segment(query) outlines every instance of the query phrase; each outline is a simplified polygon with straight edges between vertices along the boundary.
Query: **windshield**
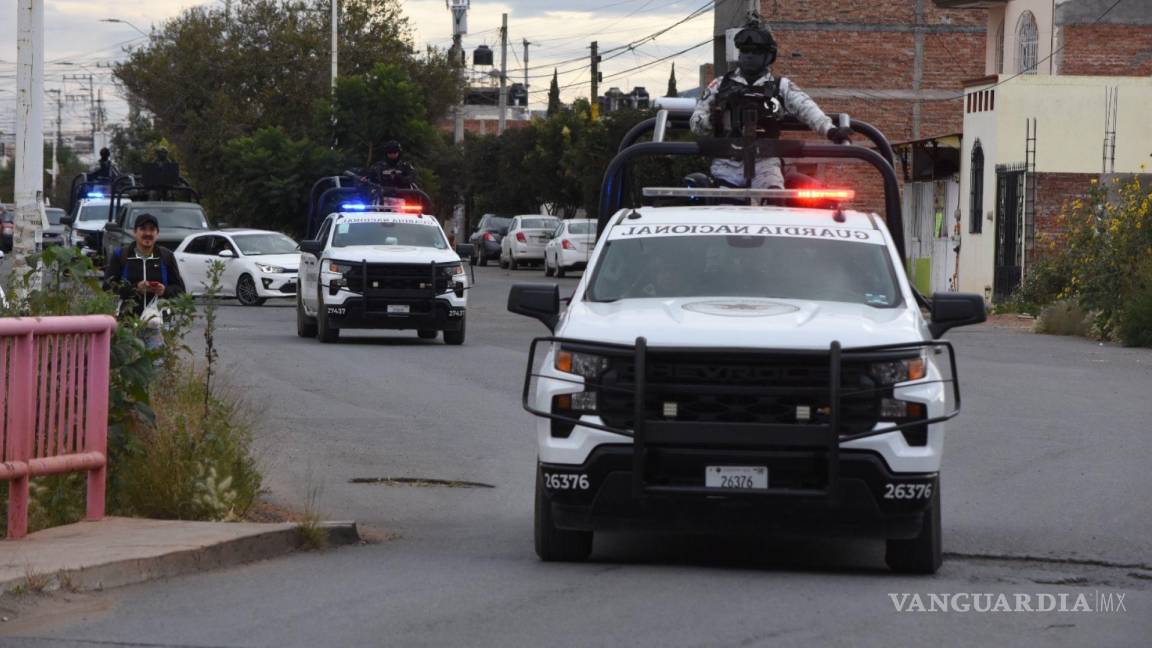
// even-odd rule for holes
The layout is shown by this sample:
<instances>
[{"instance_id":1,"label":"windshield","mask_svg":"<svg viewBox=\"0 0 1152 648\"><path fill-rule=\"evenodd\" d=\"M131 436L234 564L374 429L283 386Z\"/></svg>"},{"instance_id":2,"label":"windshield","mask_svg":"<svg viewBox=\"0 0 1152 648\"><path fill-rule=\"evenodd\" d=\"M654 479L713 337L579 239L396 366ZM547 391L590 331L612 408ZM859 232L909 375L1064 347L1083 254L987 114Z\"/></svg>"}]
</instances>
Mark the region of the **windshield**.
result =
<instances>
[{"instance_id":1,"label":"windshield","mask_svg":"<svg viewBox=\"0 0 1152 648\"><path fill-rule=\"evenodd\" d=\"M61 225L61 220L66 214L63 209L55 208L50 208L45 210L45 213L49 224L54 226Z\"/></svg>"},{"instance_id":2,"label":"windshield","mask_svg":"<svg viewBox=\"0 0 1152 648\"><path fill-rule=\"evenodd\" d=\"M530 218L528 219L522 219L520 223L520 229L553 229L557 226L558 220L553 218Z\"/></svg>"},{"instance_id":3,"label":"windshield","mask_svg":"<svg viewBox=\"0 0 1152 648\"><path fill-rule=\"evenodd\" d=\"M77 218L77 222L86 221L108 221L109 211L109 205L87 205L80 208Z\"/></svg>"},{"instance_id":4,"label":"windshield","mask_svg":"<svg viewBox=\"0 0 1152 648\"><path fill-rule=\"evenodd\" d=\"M583 222L573 222L569 224L568 229L569 233L575 235L584 235L595 234L596 228L596 224L591 221L585 221Z\"/></svg>"},{"instance_id":5,"label":"windshield","mask_svg":"<svg viewBox=\"0 0 1152 648\"><path fill-rule=\"evenodd\" d=\"M333 247L341 247L365 245L430 247L438 249L447 249L447 243L438 227L406 223L386 222L345 222L337 225L332 243Z\"/></svg>"},{"instance_id":6,"label":"windshield","mask_svg":"<svg viewBox=\"0 0 1152 648\"><path fill-rule=\"evenodd\" d=\"M484 229L506 233L509 225L511 221L511 217L491 217L485 221L483 228Z\"/></svg>"},{"instance_id":7,"label":"windshield","mask_svg":"<svg viewBox=\"0 0 1152 648\"><path fill-rule=\"evenodd\" d=\"M140 214L149 213L156 217L161 231L167 228L209 229L203 211L197 207L147 207L133 212L130 219L133 224Z\"/></svg>"},{"instance_id":8,"label":"windshield","mask_svg":"<svg viewBox=\"0 0 1152 648\"><path fill-rule=\"evenodd\" d=\"M671 298L711 296L798 299L855 303L878 307L896 307L901 301L898 284L885 247L875 244L788 237L707 235L698 236L652 237L612 240L605 247L588 292L590 301L613 301L632 298Z\"/></svg>"},{"instance_id":9,"label":"windshield","mask_svg":"<svg viewBox=\"0 0 1152 648\"><path fill-rule=\"evenodd\" d=\"M297 251L297 243L287 236L277 233L268 233L266 234L250 234L236 235L232 237L241 254L247 256L273 255L280 254L291 254Z\"/></svg>"}]
</instances>

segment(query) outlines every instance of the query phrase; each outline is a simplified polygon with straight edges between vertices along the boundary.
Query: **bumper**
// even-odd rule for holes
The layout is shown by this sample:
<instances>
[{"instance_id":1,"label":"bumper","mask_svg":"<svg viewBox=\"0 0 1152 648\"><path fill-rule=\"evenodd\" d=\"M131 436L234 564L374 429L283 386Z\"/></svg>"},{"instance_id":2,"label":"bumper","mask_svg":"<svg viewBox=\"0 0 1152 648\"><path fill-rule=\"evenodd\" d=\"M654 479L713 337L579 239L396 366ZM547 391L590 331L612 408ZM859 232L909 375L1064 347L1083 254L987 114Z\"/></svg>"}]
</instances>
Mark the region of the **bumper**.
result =
<instances>
[{"instance_id":1,"label":"bumper","mask_svg":"<svg viewBox=\"0 0 1152 648\"><path fill-rule=\"evenodd\" d=\"M432 300L385 300L373 299L371 303L372 309L366 309L364 297L349 297L339 304L324 304L329 320L333 327L341 329L376 329L409 330L415 329L460 330L464 325L466 307L460 305L454 305L446 298L439 298ZM388 306L408 306L409 313L388 313Z\"/></svg>"},{"instance_id":2,"label":"bumper","mask_svg":"<svg viewBox=\"0 0 1152 648\"><path fill-rule=\"evenodd\" d=\"M499 259L501 256L502 250L500 241L483 241L480 245L482 246L485 257L492 260Z\"/></svg>"},{"instance_id":3,"label":"bumper","mask_svg":"<svg viewBox=\"0 0 1152 648\"><path fill-rule=\"evenodd\" d=\"M839 473L828 496L817 496L757 493L713 495L705 493L635 494L632 470L633 454L631 446L601 446L595 450L584 464L578 466L540 463L538 468L555 523L560 528L586 530L646 529L697 533L768 532L801 535L834 535L883 538L914 538L920 533L923 513L930 507L933 491L938 488L938 473L893 474L878 455L867 452L843 452L840 457ZM780 453L743 453L737 458L703 452L667 458L663 465L654 467L668 478L703 492L705 467L712 465L767 465L770 487L794 478L795 459Z\"/></svg>"},{"instance_id":4,"label":"bumper","mask_svg":"<svg viewBox=\"0 0 1152 648\"><path fill-rule=\"evenodd\" d=\"M543 245L526 244L518 243L513 243L512 248L512 253L517 261L531 260L540 261L544 260L545 249Z\"/></svg>"},{"instance_id":5,"label":"bumper","mask_svg":"<svg viewBox=\"0 0 1152 648\"><path fill-rule=\"evenodd\" d=\"M270 274L259 276L257 283L257 291L260 296L268 298L285 297L294 297L297 291L297 273L284 273L282 274Z\"/></svg>"},{"instance_id":6,"label":"bumper","mask_svg":"<svg viewBox=\"0 0 1152 648\"><path fill-rule=\"evenodd\" d=\"M587 252L570 250L560 250L557 256L557 261L558 265L566 270L583 270L587 268L588 261L591 253Z\"/></svg>"}]
</instances>

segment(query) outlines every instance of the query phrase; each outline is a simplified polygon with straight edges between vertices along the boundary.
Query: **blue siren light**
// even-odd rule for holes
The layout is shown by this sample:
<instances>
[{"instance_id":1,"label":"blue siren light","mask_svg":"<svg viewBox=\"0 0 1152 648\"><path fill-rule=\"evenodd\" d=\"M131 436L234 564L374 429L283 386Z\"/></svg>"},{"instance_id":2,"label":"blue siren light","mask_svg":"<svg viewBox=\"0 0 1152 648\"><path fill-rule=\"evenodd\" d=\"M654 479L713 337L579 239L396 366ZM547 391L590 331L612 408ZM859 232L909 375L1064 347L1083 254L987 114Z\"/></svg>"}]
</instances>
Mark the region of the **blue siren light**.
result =
<instances>
[{"instance_id":1,"label":"blue siren light","mask_svg":"<svg viewBox=\"0 0 1152 648\"><path fill-rule=\"evenodd\" d=\"M103 192L99 191L91 191L86 194L86 198L104 198L107 196Z\"/></svg>"},{"instance_id":2,"label":"blue siren light","mask_svg":"<svg viewBox=\"0 0 1152 648\"><path fill-rule=\"evenodd\" d=\"M343 203L340 208L345 211L366 211L368 206L363 203L357 202L352 202L348 203Z\"/></svg>"}]
</instances>

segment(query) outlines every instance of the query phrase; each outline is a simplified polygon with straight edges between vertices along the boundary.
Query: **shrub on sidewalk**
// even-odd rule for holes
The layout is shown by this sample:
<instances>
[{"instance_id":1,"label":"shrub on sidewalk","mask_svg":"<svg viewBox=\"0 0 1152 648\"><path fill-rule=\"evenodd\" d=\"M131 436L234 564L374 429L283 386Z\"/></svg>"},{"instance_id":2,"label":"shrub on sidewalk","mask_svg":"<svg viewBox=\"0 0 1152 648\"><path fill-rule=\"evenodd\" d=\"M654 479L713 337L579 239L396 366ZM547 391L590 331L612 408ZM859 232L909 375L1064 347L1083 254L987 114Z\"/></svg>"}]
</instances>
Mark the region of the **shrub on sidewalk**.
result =
<instances>
[{"instance_id":1,"label":"shrub on sidewalk","mask_svg":"<svg viewBox=\"0 0 1152 648\"><path fill-rule=\"evenodd\" d=\"M1144 263L1144 267L1140 275L1138 284L1129 298L1121 314L1118 335L1121 342L1126 346L1135 346L1152 347L1152 258L1147 258Z\"/></svg>"},{"instance_id":2,"label":"shrub on sidewalk","mask_svg":"<svg viewBox=\"0 0 1152 648\"><path fill-rule=\"evenodd\" d=\"M121 488L117 499L126 512L146 517L173 519L215 520L234 519L246 513L259 492L261 480L252 452L251 417L245 413L244 404L233 396L236 392L219 381L213 393L207 394L207 412L204 372L185 364L174 370L164 372L151 391L156 424L143 427L130 441L119 459Z\"/></svg>"},{"instance_id":3,"label":"shrub on sidewalk","mask_svg":"<svg viewBox=\"0 0 1152 648\"><path fill-rule=\"evenodd\" d=\"M1042 308L1034 326L1034 331L1043 334L1088 336L1092 327L1091 318L1075 300L1060 300Z\"/></svg>"},{"instance_id":4,"label":"shrub on sidewalk","mask_svg":"<svg viewBox=\"0 0 1152 648\"><path fill-rule=\"evenodd\" d=\"M165 347L155 351L146 350L139 337L139 318L122 318L111 344L107 509L109 514L216 520L242 515L250 506L261 484L252 449L251 431L255 416L225 383L209 379L192 361L184 339L192 327L197 310L190 296L167 302L173 316L165 332ZM102 290L92 262L72 248L52 247L39 256L43 279L38 283L31 272L17 278L6 307L0 306L0 316L27 316L116 314L118 298ZM32 480L29 525L31 531L80 520L84 511L84 480L82 475L59 475ZM6 507L0 505L0 536L4 533ZM211 343L213 318L209 316L205 338ZM0 483L4 495L8 484Z\"/></svg>"}]
</instances>

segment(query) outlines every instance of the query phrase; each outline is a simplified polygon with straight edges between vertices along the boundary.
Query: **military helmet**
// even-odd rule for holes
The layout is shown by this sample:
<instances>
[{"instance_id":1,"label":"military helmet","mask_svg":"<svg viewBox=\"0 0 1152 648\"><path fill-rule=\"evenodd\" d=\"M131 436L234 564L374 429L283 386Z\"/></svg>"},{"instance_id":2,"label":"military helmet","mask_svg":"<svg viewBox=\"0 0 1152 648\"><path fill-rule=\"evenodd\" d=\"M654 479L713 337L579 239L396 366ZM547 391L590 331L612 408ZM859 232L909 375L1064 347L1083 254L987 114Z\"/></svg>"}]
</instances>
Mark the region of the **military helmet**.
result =
<instances>
[{"instance_id":1,"label":"military helmet","mask_svg":"<svg viewBox=\"0 0 1152 648\"><path fill-rule=\"evenodd\" d=\"M770 30L765 26L755 23L750 23L734 35L734 44L740 52L747 52L764 53L768 55L768 65L775 61L778 49L775 39Z\"/></svg>"}]
</instances>

